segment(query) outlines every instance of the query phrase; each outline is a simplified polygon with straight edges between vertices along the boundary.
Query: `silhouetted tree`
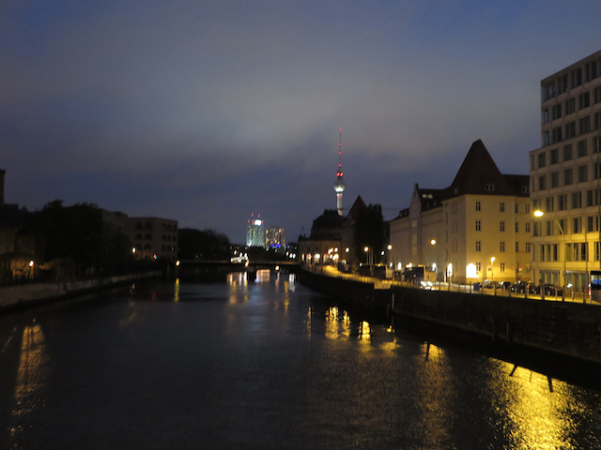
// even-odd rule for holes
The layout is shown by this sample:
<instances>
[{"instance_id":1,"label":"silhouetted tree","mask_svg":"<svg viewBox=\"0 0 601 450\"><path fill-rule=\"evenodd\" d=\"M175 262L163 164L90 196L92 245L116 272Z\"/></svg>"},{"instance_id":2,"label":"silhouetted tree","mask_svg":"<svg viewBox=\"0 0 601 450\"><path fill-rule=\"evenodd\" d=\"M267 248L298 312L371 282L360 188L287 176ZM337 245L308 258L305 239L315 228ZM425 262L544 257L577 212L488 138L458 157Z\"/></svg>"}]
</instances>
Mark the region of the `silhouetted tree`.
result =
<instances>
[{"instance_id":1,"label":"silhouetted tree","mask_svg":"<svg viewBox=\"0 0 601 450\"><path fill-rule=\"evenodd\" d=\"M359 261L366 261L365 247L372 249L375 264L381 261L381 253L383 249L385 240L385 231L381 205L377 204L374 205L370 204L368 206L359 210L356 220L354 230L354 238L353 249Z\"/></svg>"},{"instance_id":2,"label":"silhouetted tree","mask_svg":"<svg viewBox=\"0 0 601 450\"><path fill-rule=\"evenodd\" d=\"M202 230L187 228L180 228L178 231L178 259L185 260L197 259L208 260L229 260L230 256L230 243L229 239L226 235L211 229Z\"/></svg>"}]
</instances>

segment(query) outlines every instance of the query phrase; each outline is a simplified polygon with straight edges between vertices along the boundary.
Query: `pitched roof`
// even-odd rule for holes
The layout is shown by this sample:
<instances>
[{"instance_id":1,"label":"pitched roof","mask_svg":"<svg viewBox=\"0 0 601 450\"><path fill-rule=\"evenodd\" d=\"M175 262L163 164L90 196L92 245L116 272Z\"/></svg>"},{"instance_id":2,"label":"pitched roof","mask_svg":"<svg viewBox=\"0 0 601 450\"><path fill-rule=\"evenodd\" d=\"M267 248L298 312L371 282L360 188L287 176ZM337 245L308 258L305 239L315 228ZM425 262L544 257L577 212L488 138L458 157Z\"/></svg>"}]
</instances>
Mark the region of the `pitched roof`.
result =
<instances>
[{"instance_id":1,"label":"pitched roof","mask_svg":"<svg viewBox=\"0 0 601 450\"><path fill-rule=\"evenodd\" d=\"M449 188L449 197L468 194L487 195L516 195L514 186L501 173L481 140L478 140L473 143L456 176L452 184Z\"/></svg>"},{"instance_id":2,"label":"pitched roof","mask_svg":"<svg viewBox=\"0 0 601 450\"><path fill-rule=\"evenodd\" d=\"M359 211L360 210L366 208L366 206L363 200L362 200L361 196L358 196L353 205L350 209L347 215L346 219L353 220L355 219Z\"/></svg>"}]
</instances>

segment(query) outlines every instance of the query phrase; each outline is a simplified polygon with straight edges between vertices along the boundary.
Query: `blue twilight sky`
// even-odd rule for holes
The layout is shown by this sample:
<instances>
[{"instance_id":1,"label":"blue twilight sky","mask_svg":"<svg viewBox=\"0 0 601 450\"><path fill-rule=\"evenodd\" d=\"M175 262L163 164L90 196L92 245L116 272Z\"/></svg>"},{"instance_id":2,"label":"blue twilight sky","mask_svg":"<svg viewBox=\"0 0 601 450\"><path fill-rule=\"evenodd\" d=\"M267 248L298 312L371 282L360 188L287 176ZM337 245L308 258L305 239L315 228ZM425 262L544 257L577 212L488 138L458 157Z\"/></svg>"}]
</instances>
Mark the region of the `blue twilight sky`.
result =
<instances>
[{"instance_id":1,"label":"blue twilight sky","mask_svg":"<svg viewBox=\"0 0 601 450\"><path fill-rule=\"evenodd\" d=\"M503 173L528 174L528 152L540 145L540 80L601 48L601 0L473 1L451 0L392 1L180 0L6 0L0 4L0 167L6 170L6 201L36 209L57 198L68 204L85 201L132 215L155 215L179 220L180 227L212 228L227 234L233 242L244 243L246 222L252 213L260 213L267 226L283 226L291 242L326 208L335 208L334 185L338 160L338 129L343 128L344 207L349 207L359 194L368 203L382 203L387 220L408 205L414 182L433 189L449 186L473 141L482 139Z\"/></svg>"}]
</instances>

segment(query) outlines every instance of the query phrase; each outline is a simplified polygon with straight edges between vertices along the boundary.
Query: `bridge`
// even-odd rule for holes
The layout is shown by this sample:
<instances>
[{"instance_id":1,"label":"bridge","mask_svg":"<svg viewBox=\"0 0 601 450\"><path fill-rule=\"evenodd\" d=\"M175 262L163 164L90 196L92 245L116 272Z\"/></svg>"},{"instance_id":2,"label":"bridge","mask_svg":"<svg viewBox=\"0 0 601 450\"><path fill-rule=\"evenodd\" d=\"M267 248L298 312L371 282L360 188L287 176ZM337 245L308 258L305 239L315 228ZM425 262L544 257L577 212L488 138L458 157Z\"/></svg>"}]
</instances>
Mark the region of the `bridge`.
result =
<instances>
[{"instance_id":1,"label":"bridge","mask_svg":"<svg viewBox=\"0 0 601 450\"><path fill-rule=\"evenodd\" d=\"M226 260L180 260L177 269L180 274L191 275L195 274L199 275L206 274L219 274L235 272L248 272L252 274L259 270L282 270L295 273L298 271L300 264L295 261L268 261L264 260L248 261L248 263L236 263Z\"/></svg>"}]
</instances>

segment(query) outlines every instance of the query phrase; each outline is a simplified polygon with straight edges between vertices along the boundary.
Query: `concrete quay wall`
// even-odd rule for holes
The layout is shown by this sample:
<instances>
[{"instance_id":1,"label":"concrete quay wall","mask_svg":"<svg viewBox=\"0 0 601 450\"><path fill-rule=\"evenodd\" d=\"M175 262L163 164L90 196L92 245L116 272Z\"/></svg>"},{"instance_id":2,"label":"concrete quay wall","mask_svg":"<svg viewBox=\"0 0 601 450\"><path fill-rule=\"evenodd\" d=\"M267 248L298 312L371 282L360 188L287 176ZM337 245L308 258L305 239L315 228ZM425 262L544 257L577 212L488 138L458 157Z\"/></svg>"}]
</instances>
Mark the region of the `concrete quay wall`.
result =
<instances>
[{"instance_id":1,"label":"concrete quay wall","mask_svg":"<svg viewBox=\"0 0 601 450\"><path fill-rule=\"evenodd\" d=\"M499 297L489 295L440 291L432 291L395 286L385 290L374 289L374 285L302 271L300 277L300 282L317 290L356 303L362 303L366 309L394 314L404 318L415 319L477 335L487 340L508 346L520 346L576 358L595 363L601 363L601 306L595 305L519 298Z\"/></svg>"},{"instance_id":2,"label":"concrete quay wall","mask_svg":"<svg viewBox=\"0 0 601 450\"><path fill-rule=\"evenodd\" d=\"M84 294L140 280L161 276L162 272L152 272L78 281L61 283L36 283L23 285L2 287L0 289L0 311L33 304L51 301Z\"/></svg>"}]
</instances>

